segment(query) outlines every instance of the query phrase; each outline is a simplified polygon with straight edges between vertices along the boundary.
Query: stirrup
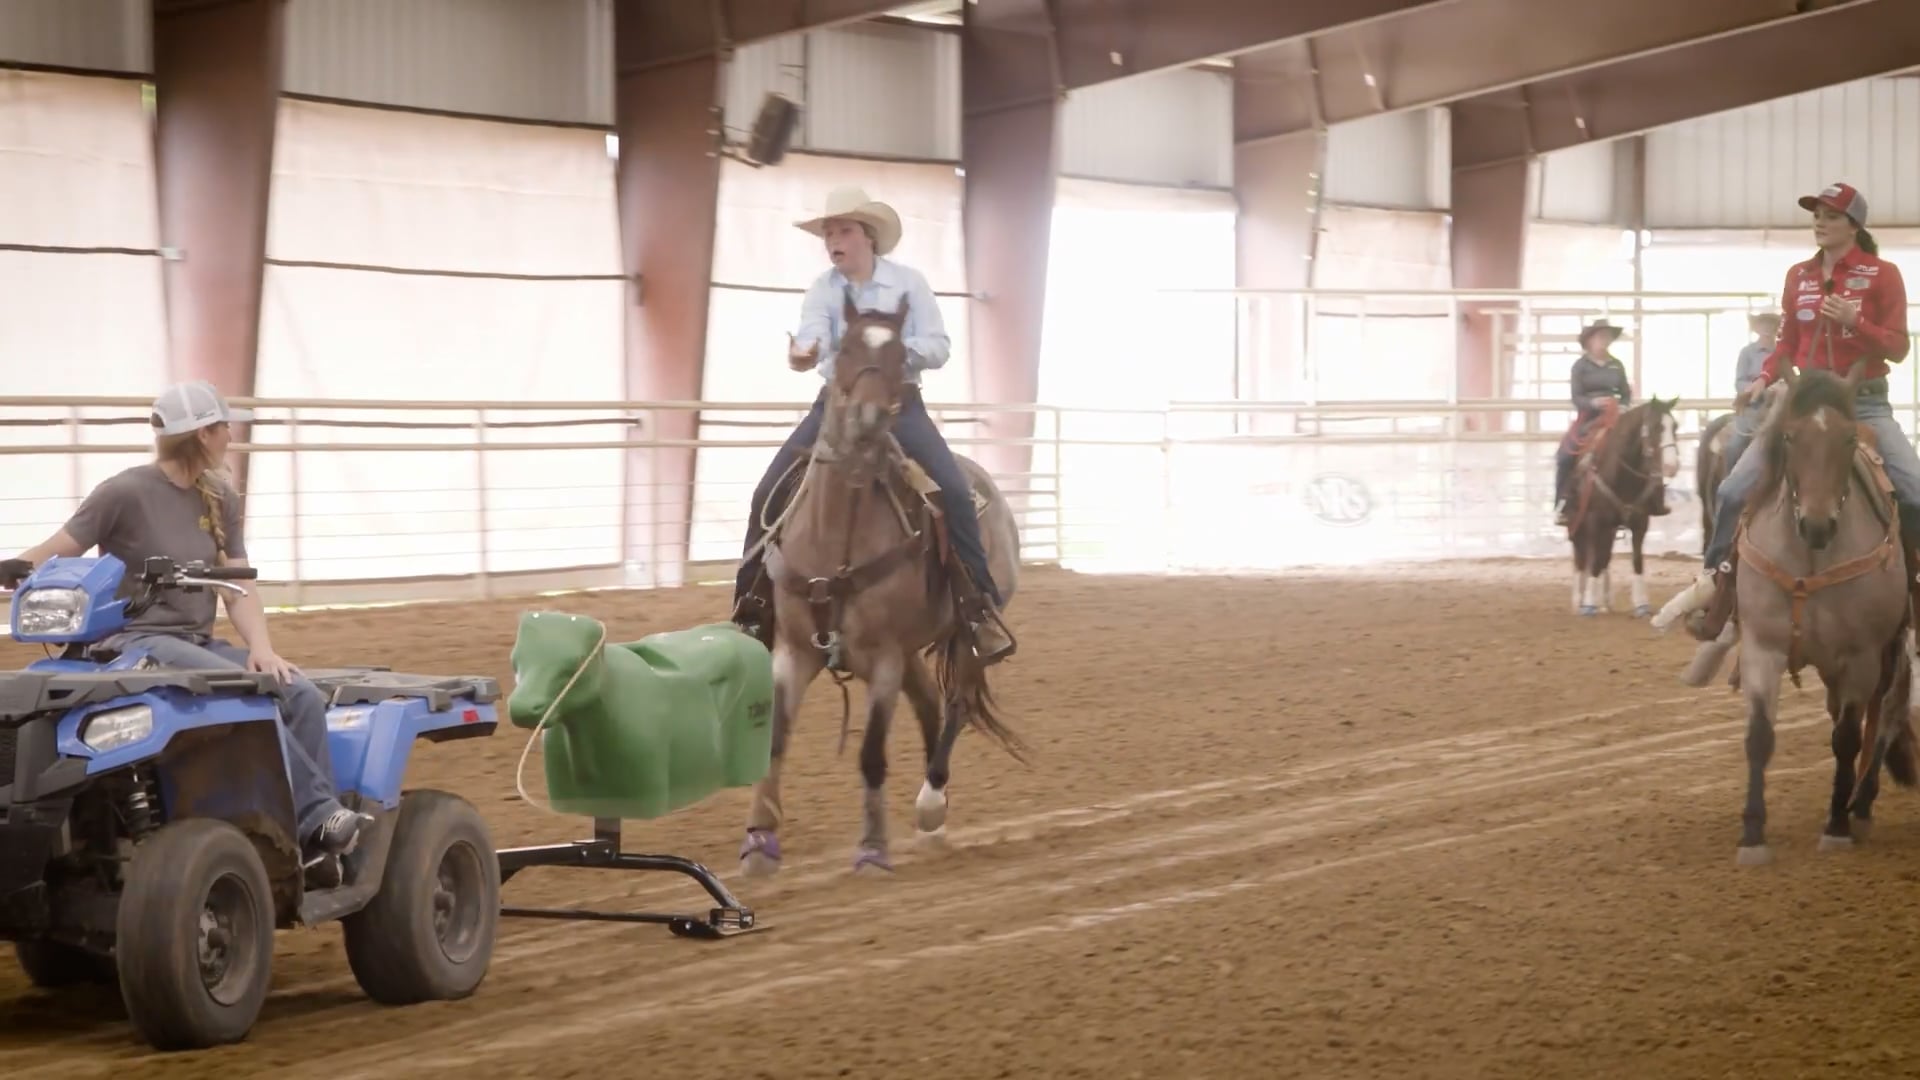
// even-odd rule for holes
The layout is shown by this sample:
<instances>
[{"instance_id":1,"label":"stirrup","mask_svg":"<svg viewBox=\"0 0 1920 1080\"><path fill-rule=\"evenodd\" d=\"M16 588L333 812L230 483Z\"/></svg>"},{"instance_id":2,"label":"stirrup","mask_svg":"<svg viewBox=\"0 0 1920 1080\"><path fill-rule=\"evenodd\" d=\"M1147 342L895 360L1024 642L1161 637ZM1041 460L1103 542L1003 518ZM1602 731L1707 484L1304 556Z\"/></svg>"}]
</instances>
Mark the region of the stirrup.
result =
<instances>
[{"instance_id":1,"label":"stirrup","mask_svg":"<svg viewBox=\"0 0 1920 1080\"><path fill-rule=\"evenodd\" d=\"M973 650L977 658L985 665L991 665L1012 656L1017 650L1017 641L996 614L989 610L983 614L968 620L973 639Z\"/></svg>"}]
</instances>

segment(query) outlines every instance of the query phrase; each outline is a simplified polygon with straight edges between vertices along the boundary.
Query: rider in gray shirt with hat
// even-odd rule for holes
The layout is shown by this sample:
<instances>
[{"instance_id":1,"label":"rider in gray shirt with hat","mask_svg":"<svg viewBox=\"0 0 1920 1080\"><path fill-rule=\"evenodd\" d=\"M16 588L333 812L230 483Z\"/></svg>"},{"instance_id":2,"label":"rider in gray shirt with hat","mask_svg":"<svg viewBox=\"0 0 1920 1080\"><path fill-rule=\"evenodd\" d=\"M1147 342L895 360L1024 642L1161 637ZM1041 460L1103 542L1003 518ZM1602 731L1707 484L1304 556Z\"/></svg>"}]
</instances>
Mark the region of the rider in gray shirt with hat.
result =
<instances>
[{"instance_id":1,"label":"rider in gray shirt with hat","mask_svg":"<svg viewBox=\"0 0 1920 1080\"><path fill-rule=\"evenodd\" d=\"M251 420L251 412L231 409L211 383L195 382L173 385L154 402L150 422L156 436L156 460L120 472L97 485L61 530L20 557L34 566L51 557L76 557L95 547L136 569L151 557L226 566L248 565L239 497L220 473L231 438L230 423ZM217 601L212 592L169 592L130 620L125 630L97 646L118 654L138 646L164 666L195 669L241 669L274 675L282 685L281 712L291 737L287 744L299 834L306 858L350 853L372 818L345 808L335 796L323 698L317 687L274 651L259 594L252 590L226 597L228 617L248 647L243 649L213 637Z\"/></svg>"}]
</instances>

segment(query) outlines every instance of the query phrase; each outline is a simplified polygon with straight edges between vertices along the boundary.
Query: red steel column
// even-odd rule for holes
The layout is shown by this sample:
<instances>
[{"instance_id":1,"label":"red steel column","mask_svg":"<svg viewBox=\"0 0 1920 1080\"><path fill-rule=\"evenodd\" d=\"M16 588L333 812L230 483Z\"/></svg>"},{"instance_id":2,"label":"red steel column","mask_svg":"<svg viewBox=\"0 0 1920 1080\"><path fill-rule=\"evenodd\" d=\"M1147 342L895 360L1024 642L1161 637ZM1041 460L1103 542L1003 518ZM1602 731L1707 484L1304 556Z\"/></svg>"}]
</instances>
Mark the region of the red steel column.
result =
<instances>
[{"instance_id":1,"label":"red steel column","mask_svg":"<svg viewBox=\"0 0 1920 1080\"><path fill-rule=\"evenodd\" d=\"M1452 180L1451 261L1454 287L1462 291L1522 289L1529 178L1528 162L1525 158L1486 167L1453 171ZM1498 319L1492 309L1505 305L1489 303L1462 304L1457 347L1457 389L1460 399L1494 399L1510 391L1499 374L1507 365L1507 351L1498 338ZM1492 427L1493 416L1469 417L1470 427Z\"/></svg>"},{"instance_id":2,"label":"red steel column","mask_svg":"<svg viewBox=\"0 0 1920 1080\"><path fill-rule=\"evenodd\" d=\"M695 401L702 396L721 160L712 130L721 61L716 52L682 59L658 59L660 21L672 15L630 3L616 5L616 71L615 121L619 145L616 179L623 271L638 282L631 288L625 323L625 394L630 400ZM679 585L685 572L693 511L696 452L690 448L631 452L628 456L627 507L629 559L645 562L655 585ZM698 414L690 411L661 411L643 439L691 440L698 436ZM768 362L777 362L778 347L769 347Z\"/></svg>"},{"instance_id":3,"label":"red steel column","mask_svg":"<svg viewBox=\"0 0 1920 1080\"><path fill-rule=\"evenodd\" d=\"M962 120L963 208L968 289L977 297L968 303L974 397L985 404L1031 404L1037 400L1050 238L1057 166L1057 76L1053 66L1053 30L1040 0L979 0L965 5L962 39L963 116ZM1033 454L1028 446L966 447L990 471L1003 477L1029 473ZM988 414L982 435L1029 440L1034 432L1033 414Z\"/></svg>"},{"instance_id":4,"label":"red steel column","mask_svg":"<svg viewBox=\"0 0 1920 1080\"><path fill-rule=\"evenodd\" d=\"M172 379L208 379L231 397L254 393L273 151L283 56L283 0L235 0L222 4L194 4L176 0L152 0L156 109L156 166L161 245L178 253L163 265Z\"/></svg>"}]
</instances>

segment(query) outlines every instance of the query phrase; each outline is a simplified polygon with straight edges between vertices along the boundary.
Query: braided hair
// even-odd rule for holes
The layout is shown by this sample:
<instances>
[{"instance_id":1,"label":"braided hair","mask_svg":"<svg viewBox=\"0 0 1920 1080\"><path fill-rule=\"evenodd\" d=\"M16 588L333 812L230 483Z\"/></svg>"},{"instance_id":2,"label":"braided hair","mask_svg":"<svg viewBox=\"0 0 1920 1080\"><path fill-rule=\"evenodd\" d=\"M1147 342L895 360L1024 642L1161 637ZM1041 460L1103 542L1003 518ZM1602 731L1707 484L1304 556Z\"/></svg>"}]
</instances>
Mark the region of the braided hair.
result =
<instances>
[{"instance_id":1,"label":"braided hair","mask_svg":"<svg viewBox=\"0 0 1920 1080\"><path fill-rule=\"evenodd\" d=\"M207 532L214 541L216 549L216 565L226 565L228 536L222 511L224 502L223 485L196 430L175 435L156 437L156 453L159 461L177 464L186 473L194 477L194 486L203 502ZM154 422L157 427L160 419L156 416Z\"/></svg>"}]
</instances>

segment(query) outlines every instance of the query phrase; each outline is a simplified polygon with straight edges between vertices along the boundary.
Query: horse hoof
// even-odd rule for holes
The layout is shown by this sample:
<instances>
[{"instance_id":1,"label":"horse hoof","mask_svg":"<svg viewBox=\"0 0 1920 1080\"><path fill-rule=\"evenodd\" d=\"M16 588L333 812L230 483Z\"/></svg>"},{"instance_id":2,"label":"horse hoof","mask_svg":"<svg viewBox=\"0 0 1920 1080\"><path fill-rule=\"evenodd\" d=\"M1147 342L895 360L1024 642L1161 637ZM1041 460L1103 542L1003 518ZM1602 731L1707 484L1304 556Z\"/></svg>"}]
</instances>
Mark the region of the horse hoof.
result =
<instances>
[{"instance_id":1,"label":"horse hoof","mask_svg":"<svg viewBox=\"0 0 1920 1080\"><path fill-rule=\"evenodd\" d=\"M749 878L761 878L773 876L780 869L781 855L777 837L771 830L750 829L741 849L740 858L742 873Z\"/></svg>"},{"instance_id":2,"label":"horse hoof","mask_svg":"<svg viewBox=\"0 0 1920 1080\"><path fill-rule=\"evenodd\" d=\"M951 849L951 844L947 836L945 825L942 825L934 829L920 831L917 835L917 843L925 849L933 851L943 852Z\"/></svg>"},{"instance_id":3,"label":"horse hoof","mask_svg":"<svg viewBox=\"0 0 1920 1080\"><path fill-rule=\"evenodd\" d=\"M1866 843L1871 836L1873 823L1871 819L1854 818L1850 823L1850 830L1853 840L1857 843Z\"/></svg>"},{"instance_id":4,"label":"horse hoof","mask_svg":"<svg viewBox=\"0 0 1920 1080\"><path fill-rule=\"evenodd\" d=\"M853 861L853 872L857 875L869 875L877 873L892 874L893 868L890 859L884 851L870 847L862 847L857 852Z\"/></svg>"},{"instance_id":5,"label":"horse hoof","mask_svg":"<svg viewBox=\"0 0 1920 1080\"><path fill-rule=\"evenodd\" d=\"M1652 614L1652 609L1650 605L1641 604L1636 606L1633 610L1633 616L1640 619L1649 618Z\"/></svg>"},{"instance_id":6,"label":"horse hoof","mask_svg":"<svg viewBox=\"0 0 1920 1080\"><path fill-rule=\"evenodd\" d=\"M1598 607L1591 605L1584 605L1579 608L1578 614L1583 617L1591 617L1598 615Z\"/></svg>"},{"instance_id":7,"label":"horse hoof","mask_svg":"<svg viewBox=\"0 0 1920 1080\"><path fill-rule=\"evenodd\" d=\"M1823 833L1819 838L1817 847L1820 852L1837 852L1851 850L1855 843L1854 838L1829 835Z\"/></svg>"},{"instance_id":8,"label":"horse hoof","mask_svg":"<svg viewBox=\"0 0 1920 1080\"><path fill-rule=\"evenodd\" d=\"M917 828L923 833L930 833L942 830L945 824L948 806L948 798L943 790L933 788L930 783L923 781L923 785L916 799L915 806Z\"/></svg>"},{"instance_id":9,"label":"horse hoof","mask_svg":"<svg viewBox=\"0 0 1920 1080\"><path fill-rule=\"evenodd\" d=\"M1769 847L1764 845L1749 847L1739 847L1737 854L1737 865L1745 867L1756 867L1770 864L1772 860L1772 854Z\"/></svg>"}]
</instances>

